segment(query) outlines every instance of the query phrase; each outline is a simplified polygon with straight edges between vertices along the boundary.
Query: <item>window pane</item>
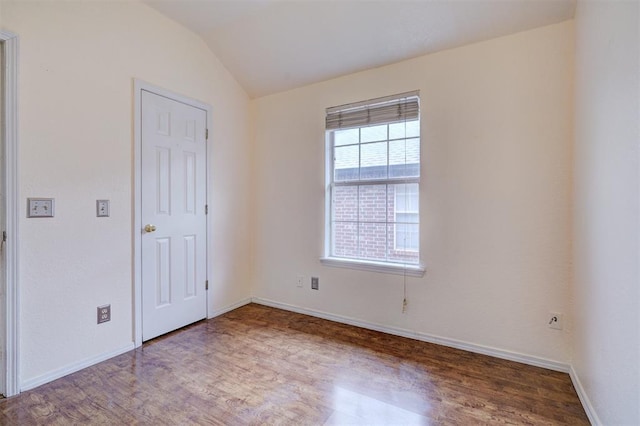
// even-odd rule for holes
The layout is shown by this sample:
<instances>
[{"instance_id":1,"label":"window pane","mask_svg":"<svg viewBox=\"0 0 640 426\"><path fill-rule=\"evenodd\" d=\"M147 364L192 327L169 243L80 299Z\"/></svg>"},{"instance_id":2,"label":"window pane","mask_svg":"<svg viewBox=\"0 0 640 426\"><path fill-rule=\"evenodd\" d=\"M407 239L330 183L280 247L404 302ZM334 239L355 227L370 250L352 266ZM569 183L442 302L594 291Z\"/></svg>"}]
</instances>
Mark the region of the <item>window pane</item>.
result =
<instances>
[{"instance_id":1,"label":"window pane","mask_svg":"<svg viewBox=\"0 0 640 426\"><path fill-rule=\"evenodd\" d=\"M396 213L405 212L418 213L420 210L420 202L418 192L418 183L407 183L405 184L393 185L395 193L395 209Z\"/></svg>"},{"instance_id":2,"label":"window pane","mask_svg":"<svg viewBox=\"0 0 640 426\"><path fill-rule=\"evenodd\" d=\"M359 187L359 194L358 198L359 210L359 222L379 222L386 223L387 192L386 185L364 185Z\"/></svg>"},{"instance_id":3,"label":"window pane","mask_svg":"<svg viewBox=\"0 0 640 426\"><path fill-rule=\"evenodd\" d=\"M389 125L389 138L390 140L395 139L402 139L406 138L406 123L404 122L400 122L398 123L394 123Z\"/></svg>"},{"instance_id":4,"label":"window pane","mask_svg":"<svg viewBox=\"0 0 640 426\"><path fill-rule=\"evenodd\" d=\"M334 148L334 181L354 180L359 179L359 145Z\"/></svg>"},{"instance_id":5,"label":"window pane","mask_svg":"<svg viewBox=\"0 0 640 426\"><path fill-rule=\"evenodd\" d=\"M419 137L419 120L403 122L394 123L389 125L389 139L403 139L409 137Z\"/></svg>"},{"instance_id":6,"label":"window pane","mask_svg":"<svg viewBox=\"0 0 640 426\"><path fill-rule=\"evenodd\" d=\"M334 139L334 146L346 145L351 144L355 144L359 143L359 128L354 128L356 129L339 130L333 131Z\"/></svg>"},{"instance_id":7,"label":"window pane","mask_svg":"<svg viewBox=\"0 0 640 426\"><path fill-rule=\"evenodd\" d=\"M398 224L387 226L388 240L388 261L415 264L419 264L419 225L403 225Z\"/></svg>"},{"instance_id":8,"label":"window pane","mask_svg":"<svg viewBox=\"0 0 640 426\"><path fill-rule=\"evenodd\" d=\"M396 223L395 250L400 251L418 251L418 236L419 224L410 224Z\"/></svg>"},{"instance_id":9,"label":"window pane","mask_svg":"<svg viewBox=\"0 0 640 426\"><path fill-rule=\"evenodd\" d=\"M415 138L407 139L392 141L389 142L389 177L416 177L420 176L420 144L419 139Z\"/></svg>"},{"instance_id":10,"label":"window pane","mask_svg":"<svg viewBox=\"0 0 640 426\"><path fill-rule=\"evenodd\" d=\"M342 257L358 257L358 243L357 239L358 235L357 231L358 227L357 223L333 222L332 225L332 234L331 238L332 242L332 255Z\"/></svg>"},{"instance_id":11,"label":"window pane","mask_svg":"<svg viewBox=\"0 0 640 426\"><path fill-rule=\"evenodd\" d=\"M419 201L418 184L398 184L396 185L389 185L389 197L394 201L390 203L388 218L389 218L389 222L394 222L399 221L397 217L401 214L406 213L416 214L415 224L419 222Z\"/></svg>"},{"instance_id":12,"label":"window pane","mask_svg":"<svg viewBox=\"0 0 640 426\"><path fill-rule=\"evenodd\" d=\"M381 125L361 128L361 142L387 141L387 125L385 124Z\"/></svg>"},{"instance_id":13,"label":"window pane","mask_svg":"<svg viewBox=\"0 0 640 426\"><path fill-rule=\"evenodd\" d=\"M358 219L358 186L342 186L333 188L332 209L332 221L347 221L356 222Z\"/></svg>"},{"instance_id":14,"label":"window pane","mask_svg":"<svg viewBox=\"0 0 640 426\"><path fill-rule=\"evenodd\" d=\"M359 257L365 259L386 261L387 234L386 231L387 224L369 223L361 223L359 229Z\"/></svg>"},{"instance_id":15,"label":"window pane","mask_svg":"<svg viewBox=\"0 0 640 426\"><path fill-rule=\"evenodd\" d=\"M406 122L406 137L419 137L420 135L420 122L419 120L416 120L412 121Z\"/></svg>"},{"instance_id":16,"label":"window pane","mask_svg":"<svg viewBox=\"0 0 640 426\"><path fill-rule=\"evenodd\" d=\"M361 144L361 162L360 179L387 179L387 142L382 142L380 143Z\"/></svg>"}]
</instances>

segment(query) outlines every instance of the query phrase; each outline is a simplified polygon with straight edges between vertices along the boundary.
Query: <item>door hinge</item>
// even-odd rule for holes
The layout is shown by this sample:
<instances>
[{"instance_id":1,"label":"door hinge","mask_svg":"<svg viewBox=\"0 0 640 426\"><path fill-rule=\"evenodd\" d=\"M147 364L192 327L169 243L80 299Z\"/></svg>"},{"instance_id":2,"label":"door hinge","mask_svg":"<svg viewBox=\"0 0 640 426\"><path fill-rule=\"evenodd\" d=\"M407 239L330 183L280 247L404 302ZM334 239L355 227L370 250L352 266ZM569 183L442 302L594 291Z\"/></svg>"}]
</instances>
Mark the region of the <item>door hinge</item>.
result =
<instances>
[{"instance_id":1,"label":"door hinge","mask_svg":"<svg viewBox=\"0 0 640 426\"><path fill-rule=\"evenodd\" d=\"M205 139L208 140L209 138L209 130L207 127L205 130Z\"/></svg>"},{"instance_id":2,"label":"door hinge","mask_svg":"<svg viewBox=\"0 0 640 426\"><path fill-rule=\"evenodd\" d=\"M209 214L208 213L208 205L209 204L205 205L205 215Z\"/></svg>"},{"instance_id":3,"label":"door hinge","mask_svg":"<svg viewBox=\"0 0 640 426\"><path fill-rule=\"evenodd\" d=\"M205 282L205 290L208 290L209 288L209 284L207 279Z\"/></svg>"}]
</instances>

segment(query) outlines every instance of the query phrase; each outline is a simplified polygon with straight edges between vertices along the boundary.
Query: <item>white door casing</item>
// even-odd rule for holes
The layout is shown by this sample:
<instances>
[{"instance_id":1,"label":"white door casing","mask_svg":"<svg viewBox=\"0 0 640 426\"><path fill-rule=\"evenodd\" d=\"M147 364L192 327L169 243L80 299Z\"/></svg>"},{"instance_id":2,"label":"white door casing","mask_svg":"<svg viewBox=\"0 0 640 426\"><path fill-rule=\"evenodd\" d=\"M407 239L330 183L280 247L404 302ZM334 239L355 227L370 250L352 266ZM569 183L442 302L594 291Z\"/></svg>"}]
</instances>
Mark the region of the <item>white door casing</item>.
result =
<instances>
[{"instance_id":1,"label":"white door casing","mask_svg":"<svg viewBox=\"0 0 640 426\"><path fill-rule=\"evenodd\" d=\"M3 226L7 233L7 239L3 248L5 267L3 271L3 305L2 314L4 318L3 329L1 333L3 341L2 378L2 393L6 396L12 396L20 393L20 372L19 305L19 237L18 167L18 35L0 29L0 41L3 45L3 70L2 77L3 91L1 100L3 104L1 121L5 123L1 130L4 153L3 162L5 213Z\"/></svg>"},{"instance_id":2,"label":"white door casing","mask_svg":"<svg viewBox=\"0 0 640 426\"><path fill-rule=\"evenodd\" d=\"M141 130L140 183L140 227L135 231L141 233L140 244L141 302L142 340L147 340L205 318L207 313L206 286L207 233L206 208L207 151L206 144L207 110L141 88L140 98Z\"/></svg>"},{"instance_id":3,"label":"white door casing","mask_svg":"<svg viewBox=\"0 0 640 426\"><path fill-rule=\"evenodd\" d=\"M4 170L6 169L4 155L4 132L0 129L0 222L1 230L5 230L5 196L6 188L4 184ZM4 65L5 61L4 56L4 42L0 40L0 126L4 121ZM2 308L0 312L4 313L4 308L6 281L5 271L6 270L4 246L4 242L0 242L0 301L2 301ZM0 376L0 394L5 395L6 370L3 364ZM4 360L6 351L6 343L3 335L0 339L0 348L2 355L1 359ZM5 315L0 315L0 329L6 330L6 320Z\"/></svg>"}]
</instances>

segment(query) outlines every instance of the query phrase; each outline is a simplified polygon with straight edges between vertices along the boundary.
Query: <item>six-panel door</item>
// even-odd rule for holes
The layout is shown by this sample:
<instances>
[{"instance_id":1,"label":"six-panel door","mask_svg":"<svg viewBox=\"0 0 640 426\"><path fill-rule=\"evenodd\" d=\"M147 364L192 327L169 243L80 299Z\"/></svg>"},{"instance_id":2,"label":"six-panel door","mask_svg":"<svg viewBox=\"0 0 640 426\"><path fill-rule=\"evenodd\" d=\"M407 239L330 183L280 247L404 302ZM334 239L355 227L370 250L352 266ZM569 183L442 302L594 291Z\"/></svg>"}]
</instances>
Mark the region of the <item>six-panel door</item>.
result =
<instances>
[{"instance_id":1,"label":"six-panel door","mask_svg":"<svg viewBox=\"0 0 640 426\"><path fill-rule=\"evenodd\" d=\"M142 91L141 213L142 225L142 336L145 341L202 319L206 317L206 219L205 215L206 195L206 111L147 91Z\"/></svg>"}]
</instances>

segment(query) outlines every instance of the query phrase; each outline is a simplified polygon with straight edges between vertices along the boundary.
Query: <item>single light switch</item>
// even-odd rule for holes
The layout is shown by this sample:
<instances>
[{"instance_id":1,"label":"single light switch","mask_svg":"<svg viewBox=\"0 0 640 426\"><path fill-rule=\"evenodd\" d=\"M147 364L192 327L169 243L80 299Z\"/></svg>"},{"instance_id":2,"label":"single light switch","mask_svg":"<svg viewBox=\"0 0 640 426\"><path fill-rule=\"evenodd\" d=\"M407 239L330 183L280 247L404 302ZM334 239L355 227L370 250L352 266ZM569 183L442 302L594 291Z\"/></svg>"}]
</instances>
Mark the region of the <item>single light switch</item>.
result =
<instances>
[{"instance_id":1,"label":"single light switch","mask_svg":"<svg viewBox=\"0 0 640 426\"><path fill-rule=\"evenodd\" d=\"M54 217L54 198L28 198L27 203L27 218L50 217Z\"/></svg>"},{"instance_id":2,"label":"single light switch","mask_svg":"<svg viewBox=\"0 0 640 426\"><path fill-rule=\"evenodd\" d=\"M109 200L97 200L96 202L97 216L98 217L109 217Z\"/></svg>"}]
</instances>

